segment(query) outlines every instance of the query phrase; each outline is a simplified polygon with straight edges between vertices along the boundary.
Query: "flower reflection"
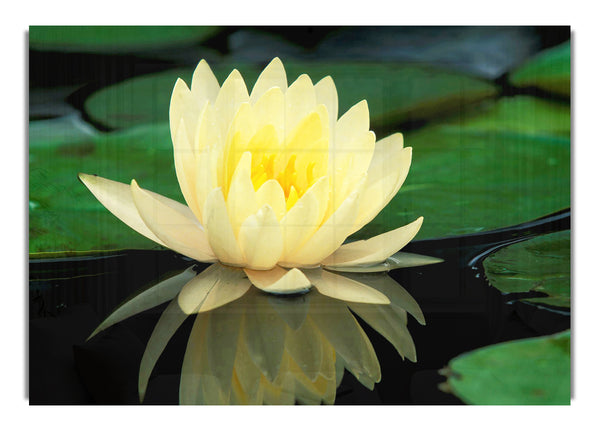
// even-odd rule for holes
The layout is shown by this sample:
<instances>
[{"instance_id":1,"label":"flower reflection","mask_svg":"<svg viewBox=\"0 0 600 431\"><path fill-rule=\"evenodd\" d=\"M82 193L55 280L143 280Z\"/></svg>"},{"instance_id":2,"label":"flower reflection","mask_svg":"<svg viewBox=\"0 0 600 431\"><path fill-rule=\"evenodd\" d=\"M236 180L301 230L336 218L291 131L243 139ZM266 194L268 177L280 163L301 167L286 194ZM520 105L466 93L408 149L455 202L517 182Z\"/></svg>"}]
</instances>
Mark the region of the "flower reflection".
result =
<instances>
[{"instance_id":1,"label":"flower reflection","mask_svg":"<svg viewBox=\"0 0 600 431\"><path fill-rule=\"evenodd\" d=\"M171 301L161 316L149 340L140 365L139 384L140 400L144 398L152 370L168 342L190 313L186 308L194 301L196 315L182 365L179 400L183 404L333 404L345 368L370 390L381 378L380 366L372 344L352 313L357 315L389 341L401 356L416 362L415 346L407 329L407 311L421 324L426 324L418 303L401 286L385 273L340 275L320 269L308 270L308 276L316 280L324 280L333 288L345 289L356 284L364 285L390 299L390 304L366 304L335 299L314 289L303 295L273 295L252 287L243 271L216 264L207 270L216 288L199 291L181 289L181 285L192 286L206 277L206 270L199 275L191 268L152 287L125 303L110 315L92 335L123 319L167 301ZM222 305L223 290L233 292L226 297L236 296L236 300ZM193 296L195 301L181 300L183 294Z\"/></svg>"}]
</instances>

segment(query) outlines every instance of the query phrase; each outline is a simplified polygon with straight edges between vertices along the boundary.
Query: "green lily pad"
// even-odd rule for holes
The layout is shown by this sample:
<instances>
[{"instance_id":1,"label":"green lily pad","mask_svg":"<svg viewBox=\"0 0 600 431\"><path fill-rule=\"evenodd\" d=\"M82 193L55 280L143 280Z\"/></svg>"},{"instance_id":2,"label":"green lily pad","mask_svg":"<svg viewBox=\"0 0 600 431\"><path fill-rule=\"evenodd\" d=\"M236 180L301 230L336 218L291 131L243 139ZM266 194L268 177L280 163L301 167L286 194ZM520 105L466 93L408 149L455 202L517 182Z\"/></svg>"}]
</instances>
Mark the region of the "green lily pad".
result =
<instances>
[{"instance_id":1,"label":"green lily pad","mask_svg":"<svg viewBox=\"0 0 600 431\"><path fill-rule=\"evenodd\" d=\"M528 97L504 99L475 116L431 126L405 136L405 145L413 147L413 160L407 180L390 204L369 224L354 235L352 239L363 239L391 230L424 215L425 221L416 239L443 237L474 233L508 226L535 219L570 206L570 169L569 106L549 103ZM504 115L514 107L518 114Z\"/></svg>"},{"instance_id":2,"label":"green lily pad","mask_svg":"<svg viewBox=\"0 0 600 431\"><path fill-rule=\"evenodd\" d=\"M184 26L30 26L29 37L30 48L38 50L53 51L89 52L94 53L102 52L111 53L152 50L195 43L206 39L220 31L218 27Z\"/></svg>"},{"instance_id":3,"label":"green lily pad","mask_svg":"<svg viewBox=\"0 0 600 431\"><path fill-rule=\"evenodd\" d=\"M429 117L436 114L458 109L496 94L496 88L490 83L463 75L429 68L383 63L341 63L287 62L283 59L290 84L302 73L307 73L315 83L327 75L332 76L338 89L340 114L362 99L368 100L373 128L393 123ZM176 78L180 77L190 84L192 71L179 69L134 78L96 92L85 103L85 109L92 118L108 127L120 128L138 124L167 121L170 97ZM234 67L241 72L250 90L262 69L254 65L246 63L219 63L211 66L221 84Z\"/></svg>"},{"instance_id":4,"label":"green lily pad","mask_svg":"<svg viewBox=\"0 0 600 431\"><path fill-rule=\"evenodd\" d=\"M503 292L507 293L535 291L547 294L547 297L531 298L524 299L525 301L565 307L570 307L570 235L572 231L568 230L544 235L528 240L507 246L487 257L483 263L486 276L491 285Z\"/></svg>"},{"instance_id":5,"label":"green lily pad","mask_svg":"<svg viewBox=\"0 0 600 431\"><path fill-rule=\"evenodd\" d=\"M511 83L517 86L522 87L534 86L555 93L566 96L570 95L571 78L570 40L564 43L541 52L509 75L509 79Z\"/></svg>"},{"instance_id":6,"label":"green lily pad","mask_svg":"<svg viewBox=\"0 0 600 431\"><path fill-rule=\"evenodd\" d=\"M568 405L570 401L570 331L568 330L554 335L508 342L482 348L459 356L451 360L445 373L448 377L447 384L451 392L468 404L485 405Z\"/></svg>"},{"instance_id":7,"label":"green lily pad","mask_svg":"<svg viewBox=\"0 0 600 431\"><path fill-rule=\"evenodd\" d=\"M141 186L178 200L182 201L173 164L172 147L168 125L135 127L124 132L105 134L95 133L75 143L63 143L49 136L46 141L30 138L29 157L29 253L87 251L126 248L153 248L158 246L151 241L133 231L106 210L77 178L79 172L99 175L113 180L129 183L134 177ZM39 125L33 123L34 130Z\"/></svg>"}]
</instances>

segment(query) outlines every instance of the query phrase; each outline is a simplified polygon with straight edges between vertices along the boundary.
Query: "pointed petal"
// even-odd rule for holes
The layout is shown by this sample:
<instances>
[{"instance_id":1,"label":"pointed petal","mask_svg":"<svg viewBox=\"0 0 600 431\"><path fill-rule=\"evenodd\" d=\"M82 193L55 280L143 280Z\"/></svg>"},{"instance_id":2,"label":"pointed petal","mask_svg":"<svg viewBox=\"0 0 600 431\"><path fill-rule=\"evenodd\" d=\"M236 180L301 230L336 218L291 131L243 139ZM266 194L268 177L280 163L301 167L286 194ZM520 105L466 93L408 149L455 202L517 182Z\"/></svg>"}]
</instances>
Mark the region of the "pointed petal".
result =
<instances>
[{"instance_id":1,"label":"pointed petal","mask_svg":"<svg viewBox=\"0 0 600 431\"><path fill-rule=\"evenodd\" d=\"M311 283L303 273L303 272L296 268L289 270L284 269L278 266L276 266L271 269L266 271L256 270L244 268L246 274L254 286L264 291L271 293L285 293L287 294L305 292L311 287Z\"/></svg>"},{"instance_id":2,"label":"pointed petal","mask_svg":"<svg viewBox=\"0 0 600 431\"><path fill-rule=\"evenodd\" d=\"M307 269L305 272L308 278L314 285L319 292L324 295L344 301L375 304L389 304L390 302L387 296L365 284L340 275L319 269Z\"/></svg>"},{"instance_id":3,"label":"pointed petal","mask_svg":"<svg viewBox=\"0 0 600 431\"><path fill-rule=\"evenodd\" d=\"M207 101L202 101L195 98L183 80L178 78L172 92L169 108L169 120L172 140L174 141L180 125L182 121L186 128L187 136L193 137L195 133L200 113Z\"/></svg>"},{"instance_id":4,"label":"pointed petal","mask_svg":"<svg viewBox=\"0 0 600 431\"><path fill-rule=\"evenodd\" d=\"M215 101L215 109L217 118L220 124L222 136L226 136L227 130L233 119L241 104L249 102L249 97L245 83L239 71L234 69L230 74L223 84L219 92Z\"/></svg>"},{"instance_id":5,"label":"pointed petal","mask_svg":"<svg viewBox=\"0 0 600 431\"><path fill-rule=\"evenodd\" d=\"M423 217L420 217L409 224L383 234L378 235L367 240L357 241L343 245L321 263L326 266L344 267L364 265L371 265L385 261L389 257L400 250L414 238L418 232L423 222Z\"/></svg>"},{"instance_id":6,"label":"pointed petal","mask_svg":"<svg viewBox=\"0 0 600 431\"><path fill-rule=\"evenodd\" d=\"M353 233L372 220L391 200L399 190L408 174L411 162L412 154L412 147L402 148L398 155L398 160L394 167L388 167L384 166L380 168L380 172L384 173L384 176L372 175L373 172L378 172L374 167L372 163L368 171L365 192L361 197L359 212ZM395 154L390 153L390 159Z\"/></svg>"},{"instance_id":7,"label":"pointed petal","mask_svg":"<svg viewBox=\"0 0 600 431\"><path fill-rule=\"evenodd\" d=\"M333 79L329 76L322 79L315 85L316 103L325 105L329 114L330 130L333 134L338 115L338 97L336 88ZM334 136L329 137L334 139ZM331 139L332 143L333 139Z\"/></svg>"},{"instance_id":8,"label":"pointed petal","mask_svg":"<svg viewBox=\"0 0 600 431\"><path fill-rule=\"evenodd\" d=\"M92 333L87 340L91 339L98 333L117 323L137 314L159 305L172 299L178 294L183 286L196 275L196 271L191 267L179 274L162 281L133 297L125 302L110 314Z\"/></svg>"},{"instance_id":9,"label":"pointed petal","mask_svg":"<svg viewBox=\"0 0 600 431\"><path fill-rule=\"evenodd\" d=\"M275 129L279 141L282 142L284 137L285 123L285 98L284 93L281 88L271 88L261 96L253 106L253 111L257 129L259 130L266 125L272 125Z\"/></svg>"},{"instance_id":10,"label":"pointed petal","mask_svg":"<svg viewBox=\"0 0 600 431\"><path fill-rule=\"evenodd\" d=\"M193 152L191 144L188 137L194 135L189 135L182 119L173 140L174 150L174 161L176 173L179 185L186 202L198 220L201 216L200 208L196 197L195 187L196 183L196 157Z\"/></svg>"},{"instance_id":11,"label":"pointed petal","mask_svg":"<svg viewBox=\"0 0 600 431\"><path fill-rule=\"evenodd\" d=\"M151 373L156 363L170 339L188 316L180 308L175 298L167 307L161 315L147 343L140 365L140 369L138 383L138 389L140 401L143 402Z\"/></svg>"},{"instance_id":12,"label":"pointed petal","mask_svg":"<svg viewBox=\"0 0 600 431\"><path fill-rule=\"evenodd\" d=\"M345 113L340 118L337 122L335 128L335 151L337 152L345 149L354 142L355 137L369 131L369 112L368 105L366 100L362 100L354 105Z\"/></svg>"},{"instance_id":13,"label":"pointed petal","mask_svg":"<svg viewBox=\"0 0 600 431\"><path fill-rule=\"evenodd\" d=\"M208 64L205 60L201 60L194 71L192 79L191 88L192 95L201 103L208 101L212 104L214 104L220 88L219 83Z\"/></svg>"},{"instance_id":14,"label":"pointed petal","mask_svg":"<svg viewBox=\"0 0 600 431\"><path fill-rule=\"evenodd\" d=\"M245 262L239 246L233 232L224 198L221 189L218 188L211 191L207 197L204 212L206 231L209 243L215 254L221 262L235 266L243 265Z\"/></svg>"},{"instance_id":15,"label":"pointed petal","mask_svg":"<svg viewBox=\"0 0 600 431\"><path fill-rule=\"evenodd\" d=\"M316 104L316 99L314 87L308 75L302 74L295 82L290 85L285 94L285 127L286 135L290 134L296 127L299 122L315 108Z\"/></svg>"},{"instance_id":16,"label":"pointed petal","mask_svg":"<svg viewBox=\"0 0 600 431\"><path fill-rule=\"evenodd\" d=\"M80 173L79 178L82 182L103 205L114 215L134 230L153 241L163 246L167 247L146 225L140 216L132 197L130 185L106 179L95 175L91 175ZM185 206L180 204L183 208Z\"/></svg>"},{"instance_id":17,"label":"pointed petal","mask_svg":"<svg viewBox=\"0 0 600 431\"><path fill-rule=\"evenodd\" d=\"M398 252L387 258L384 262L369 265L353 266L339 266L327 264L323 264L325 268L331 271L334 271L350 273L362 273L383 272L387 272L395 269L422 266L443 262L443 259L416 254L403 252Z\"/></svg>"},{"instance_id":18,"label":"pointed petal","mask_svg":"<svg viewBox=\"0 0 600 431\"><path fill-rule=\"evenodd\" d=\"M242 225L247 218L258 211L256 199L256 195L251 178L251 172L252 154L249 152L244 152L241 157L232 178L227 199L227 209L235 237L239 237L239 232Z\"/></svg>"},{"instance_id":19,"label":"pointed petal","mask_svg":"<svg viewBox=\"0 0 600 431\"><path fill-rule=\"evenodd\" d=\"M250 282L244 277L243 272L239 269L228 268L218 264L214 264L184 285L178 297L178 304L185 314L200 313L212 310L234 301L244 295L250 287Z\"/></svg>"},{"instance_id":20,"label":"pointed petal","mask_svg":"<svg viewBox=\"0 0 600 431\"><path fill-rule=\"evenodd\" d=\"M248 268L262 270L268 270L274 267L280 258L283 248L283 240L281 227L272 208L268 205L265 205L254 214L249 216L242 224L239 233L238 241L241 249L246 259L246 264Z\"/></svg>"},{"instance_id":21,"label":"pointed petal","mask_svg":"<svg viewBox=\"0 0 600 431\"><path fill-rule=\"evenodd\" d=\"M327 205L329 190L329 179L326 177L322 177L307 191L285 215L281 220L284 246L282 256L282 261L290 261L292 254L300 248L318 229L321 224Z\"/></svg>"},{"instance_id":22,"label":"pointed petal","mask_svg":"<svg viewBox=\"0 0 600 431\"><path fill-rule=\"evenodd\" d=\"M292 266L306 266L318 264L337 249L348 236L354 225L358 210L358 200L359 192L355 191L349 196L331 216L328 220L323 223L313 236L309 238L301 248L290 256L286 261L296 265Z\"/></svg>"},{"instance_id":23,"label":"pointed petal","mask_svg":"<svg viewBox=\"0 0 600 431\"><path fill-rule=\"evenodd\" d=\"M166 246L173 250L200 261L207 262L215 261L216 258L209 245L204 231L196 219L180 209L180 204L172 205L170 199L159 199L139 187L136 181L132 179L131 190L133 199L142 219L149 228L163 241Z\"/></svg>"},{"instance_id":24,"label":"pointed petal","mask_svg":"<svg viewBox=\"0 0 600 431\"><path fill-rule=\"evenodd\" d=\"M262 184L256 192L256 198L257 206L260 208L268 204L273 210L278 221L286 214L286 202L284 192L279 182L273 179L271 179Z\"/></svg>"},{"instance_id":25,"label":"pointed petal","mask_svg":"<svg viewBox=\"0 0 600 431\"><path fill-rule=\"evenodd\" d=\"M273 87L278 87L284 91L287 89L287 79L285 69L280 59L275 57L260 74L252 90L250 97L250 103L255 104L260 97L268 90Z\"/></svg>"}]
</instances>

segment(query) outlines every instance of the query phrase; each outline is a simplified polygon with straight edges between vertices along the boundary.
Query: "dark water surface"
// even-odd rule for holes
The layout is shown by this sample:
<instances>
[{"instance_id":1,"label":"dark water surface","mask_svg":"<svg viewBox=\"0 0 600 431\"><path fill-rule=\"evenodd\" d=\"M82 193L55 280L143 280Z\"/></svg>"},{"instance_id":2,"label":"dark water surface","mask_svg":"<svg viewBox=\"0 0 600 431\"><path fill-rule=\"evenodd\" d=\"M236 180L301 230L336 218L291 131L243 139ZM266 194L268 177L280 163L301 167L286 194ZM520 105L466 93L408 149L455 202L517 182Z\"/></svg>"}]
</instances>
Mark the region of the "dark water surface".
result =
<instances>
[{"instance_id":1,"label":"dark water surface","mask_svg":"<svg viewBox=\"0 0 600 431\"><path fill-rule=\"evenodd\" d=\"M114 325L89 341L84 342L98 324L125 299L164 278L188 268L194 262L168 250L125 251L107 255L59 259L30 260L29 311L29 395L31 404L138 404L137 384L140 361L148 339L166 303ZM414 363L402 359L390 343L359 319L374 347L381 365L382 379L371 392L347 372L337 392L336 404L462 404L458 398L439 390L438 385L446 379L437 373L456 355L484 346L510 340L556 333L570 327L570 310L534 306L514 300L530 294L502 294L486 282L481 261L500 246L541 234L570 229L570 211L566 210L541 219L513 227L480 234L434 240L416 241L406 246L405 251L443 258L443 263L423 267L393 270L389 274L412 295L423 310L427 324L422 326L409 316L408 327L416 346L418 361ZM152 373L145 404L177 404L181 366L193 320L190 316L171 340Z\"/></svg>"}]
</instances>

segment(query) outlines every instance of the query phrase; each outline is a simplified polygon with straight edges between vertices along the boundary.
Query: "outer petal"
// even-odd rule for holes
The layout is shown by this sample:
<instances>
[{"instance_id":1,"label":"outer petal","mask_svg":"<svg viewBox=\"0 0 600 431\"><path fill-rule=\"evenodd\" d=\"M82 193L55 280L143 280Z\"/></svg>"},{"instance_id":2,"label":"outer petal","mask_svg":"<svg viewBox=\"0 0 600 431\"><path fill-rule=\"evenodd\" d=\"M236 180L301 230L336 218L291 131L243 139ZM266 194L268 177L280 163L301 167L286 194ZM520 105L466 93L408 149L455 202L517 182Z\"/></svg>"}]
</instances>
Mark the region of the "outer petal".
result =
<instances>
[{"instance_id":1,"label":"outer petal","mask_svg":"<svg viewBox=\"0 0 600 431\"><path fill-rule=\"evenodd\" d=\"M180 124L183 120L186 128L187 136L193 137L195 133L199 116L203 106L208 102L205 100L201 100L194 97L184 81L179 78L176 82L171 97L169 111L169 117L171 134L172 140L174 140Z\"/></svg>"},{"instance_id":2,"label":"outer petal","mask_svg":"<svg viewBox=\"0 0 600 431\"><path fill-rule=\"evenodd\" d=\"M327 206L329 181L327 177L322 177L302 196L286 214L281 221L284 243L284 247L282 256L282 260L289 261L291 255L309 239L318 229L321 224Z\"/></svg>"},{"instance_id":3,"label":"outer petal","mask_svg":"<svg viewBox=\"0 0 600 431\"><path fill-rule=\"evenodd\" d=\"M269 205L265 205L254 214L249 216L242 224L239 233L238 242L245 257L247 267L254 269L267 270L273 268L281 256L283 248L283 240L281 227L273 210Z\"/></svg>"},{"instance_id":4,"label":"outer petal","mask_svg":"<svg viewBox=\"0 0 600 431\"><path fill-rule=\"evenodd\" d=\"M285 94L285 125L286 135L291 133L299 122L315 108L316 104L316 99L314 87L308 75L303 74L289 87Z\"/></svg>"},{"instance_id":5,"label":"outer petal","mask_svg":"<svg viewBox=\"0 0 600 431\"><path fill-rule=\"evenodd\" d=\"M244 268L246 274L254 286L264 291L272 293L283 293L287 294L305 292L311 287L311 283L305 275L299 269L295 268L287 270L277 266L267 271L255 270Z\"/></svg>"},{"instance_id":6,"label":"outer petal","mask_svg":"<svg viewBox=\"0 0 600 431\"><path fill-rule=\"evenodd\" d=\"M317 104L323 104L326 106L328 113L330 125L330 130L332 134L330 137L330 142L334 142L335 135L333 135L338 115L338 97L336 88L333 80L329 75L319 81L315 86L316 100Z\"/></svg>"},{"instance_id":7,"label":"outer petal","mask_svg":"<svg viewBox=\"0 0 600 431\"><path fill-rule=\"evenodd\" d=\"M80 173L78 176L81 181L104 206L114 215L130 227L142 235L163 246L167 247L146 225L140 216L132 197L130 185L106 179L95 175L91 175ZM190 209L180 204L182 212ZM193 216L190 211L190 215Z\"/></svg>"},{"instance_id":8,"label":"outer petal","mask_svg":"<svg viewBox=\"0 0 600 431\"><path fill-rule=\"evenodd\" d=\"M291 255L284 266L288 266L288 262L294 266L309 266L318 264L337 249L348 236L354 225L358 210L358 201L359 191L355 191L348 197L332 215L302 247L296 252Z\"/></svg>"},{"instance_id":9,"label":"outer petal","mask_svg":"<svg viewBox=\"0 0 600 431\"><path fill-rule=\"evenodd\" d=\"M138 186L135 180L132 180L131 189L133 199L141 217L149 228L163 241L165 245L173 250L200 261L207 262L215 261L216 258L209 245L206 235L198 221L187 213L180 210L180 205L171 205L172 201L165 199L158 199Z\"/></svg>"},{"instance_id":10,"label":"outer petal","mask_svg":"<svg viewBox=\"0 0 600 431\"><path fill-rule=\"evenodd\" d=\"M273 125L277 134L279 141L282 142L284 137L285 125L285 97L282 89L277 87L270 89L263 94L253 106L253 111L257 129L259 129L267 125Z\"/></svg>"},{"instance_id":11,"label":"outer petal","mask_svg":"<svg viewBox=\"0 0 600 431\"><path fill-rule=\"evenodd\" d=\"M210 192L207 198L204 210L206 231L209 243L215 254L221 262L235 266L239 266L244 265L245 261L234 234L229 218L225 201L221 189L217 188Z\"/></svg>"},{"instance_id":12,"label":"outer petal","mask_svg":"<svg viewBox=\"0 0 600 431\"><path fill-rule=\"evenodd\" d=\"M232 178L227 199L227 209L235 237L237 237L242 224L250 215L255 213L258 209L256 199L256 195L251 178L251 164L252 154L249 152L244 152L236 168Z\"/></svg>"},{"instance_id":13,"label":"outer petal","mask_svg":"<svg viewBox=\"0 0 600 431\"><path fill-rule=\"evenodd\" d=\"M367 285L351 279L320 269L305 270L306 275L320 293L327 296L345 301L374 304L389 304L390 302L387 296Z\"/></svg>"},{"instance_id":14,"label":"outer petal","mask_svg":"<svg viewBox=\"0 0 600 431\"><path fill-rule=\"evenodd\" d=\"M186 314L199 313L208 311L219 307L235 300L244 295L250 287L250 282L244 277L244 273L238 269L231 269L219 264L214 264L184 285L178 296L178 303L180 307Z\"/></svg>"},{"instance_id":15,"label":"outer petal","mask_svg":"<svg viewBox=\"0 0 600 431\"><path fill-rule=\"evenodd\" d=\"M357 241L343 245L321 263L324 265L329 265L339 267L344 267L362 265L370 265L381 262L404 247L407 244L416 236L423 222L423 217L420 217L413 222L407 225L374 237L367 240Z\"/></svg>"},{"instance_id":16,"label":"outer petal","mask_svg":"<svg viewBox=\"0 0 600 431\"><path fill-rule=\"evenodd\" d=\"M192 95L201 103L208 101L212 104L214 104L220 88L219 83L208 64L205 60L201 60L197 66L193 74L191 88Z\"/></svg>"},{"instance_id":17,"label":"outer petal","mask_svg":"<svg viewBox=\"0 0 600 431\"><path fill-rule=\"evenodd\" d=\"M244 81L238 70L234 69L230 74L223 84L216 99L215 104L216 114L220 124L222 136L226 136L228 128L241 104L250 101Z\"/></svg>"},{"instance_id":18,"label":"outer petal","mask_svg":"<svg viewBox=\"0 0 600 431\"><path fill-rule=\"evenodd\" d=\"M285 69L280 59L275 57L260 74L251 92L250 99L251 104L255 104L257 100L271 88L274 87L280 87L284 92L287 88L287 79Z\"/></svg>"},{"instance_id":19,"label":"outer petal","mask_svg":"<svg viewBox=\"0 0 600 431\"><path fill-rule=\"evenodd\" d=\"M405 252L397 252L382 262L370 265L350 266L346 266L324 265L329 270L350 273L364 273L385 272L400 268L405 268L429 265L443 262L444 259Z\"/></svg>"},{"instance_id":20,"label":"outer petal","mask_svg":"<svg viewBox=\"0 0 600 431\"><path fill-rule=\"evenodd\" d=\"M173 141L174 151L174 160L177 178L183 195L189 207L194 213L199 220L201 213L197 198L196 189L196 171L197 173L196 159L188 137L194 135L188 135L187 129L182 118Z\"/></svg>"},{"instance_id":21,"label":"outer petal","mask_svg":"<svg viewBox=\"0 0 600 431\"><path fill-rule=\"evenodd\" d=\"M256 192L256 201L259 208L267 204L271 206L278 220L282 219L286 212L286 202L284 193L278 181L271 179L262 184Z\"/></svg>"},{"instance_id":22,"label":"outer petal","mask_svg":"<svg viewBox=\"0 0 600 431\"><path fill-rule=\"evenodd\" d=\"M396 140L396 148L387 152L378 147L379 143L376 144L376 150L367 174L367 183L365 187L365 192L361 197L359 213L353 233L358 230L373 219L391 200L396 194L404 182L408 174L412 157L412 147L397 148L403 144L397 137L388 142L391 143Z\"/></svg>"}]
</instances>

